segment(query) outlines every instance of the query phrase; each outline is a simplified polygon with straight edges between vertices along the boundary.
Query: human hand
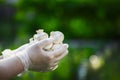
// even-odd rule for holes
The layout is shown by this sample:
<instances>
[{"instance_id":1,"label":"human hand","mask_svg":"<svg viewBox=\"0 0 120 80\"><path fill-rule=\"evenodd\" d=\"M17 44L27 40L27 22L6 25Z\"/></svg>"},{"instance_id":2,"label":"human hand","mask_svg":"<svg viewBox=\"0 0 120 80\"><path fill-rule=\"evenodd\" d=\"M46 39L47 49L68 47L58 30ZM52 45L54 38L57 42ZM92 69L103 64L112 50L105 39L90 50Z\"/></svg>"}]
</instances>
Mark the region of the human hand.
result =
<instances>
[{"instance_id":1,"label":"human hand","mask_svg":"<svg viewBox=\"0 0 120 80\"><path fill-rule=\"evenodd\" d=\"M61 45L59 49L55 49L52 51L45 51L43 48L48 45L52 43L53 41L53 39L50 38L42 40L30 45L24 50L23 51L18 53L18 54L15 55L18 56L21 61L23 64L25 69L29 69L35 71L42 71L42 72L46 71L50 71L56 69L58 65L59 60L61 60L66 54L67 56L68 50L67 51L68 45L64 44Z\"/></svg>"},{"instance_id":2,"label":"human hand","mask_svg":"<svg viewBox=\"0 0 120 80\"><path fill-rule=\"evenodd\" d=\"M57 31L53 31L50 33L50 37L49 39L47 33L43 32L44 31L40 29L40 30L35 31L38 33L34 35L33 38L30 39L30 43L25 44L22 46L14 50L12 50L8 49L2 52L3 53L3 57L6 58L10 56L15 54L16 55L19 57L23 64L25 69L27 69L37 71L47 71L56 69L58 65L59 60L63 58L68 52L67 47L68 49L68 45L67 44L63 44L62 42L64 38L64 36L61 32ZM50 39L51 38L53 39Z\"/></svg>"}]
</instances>

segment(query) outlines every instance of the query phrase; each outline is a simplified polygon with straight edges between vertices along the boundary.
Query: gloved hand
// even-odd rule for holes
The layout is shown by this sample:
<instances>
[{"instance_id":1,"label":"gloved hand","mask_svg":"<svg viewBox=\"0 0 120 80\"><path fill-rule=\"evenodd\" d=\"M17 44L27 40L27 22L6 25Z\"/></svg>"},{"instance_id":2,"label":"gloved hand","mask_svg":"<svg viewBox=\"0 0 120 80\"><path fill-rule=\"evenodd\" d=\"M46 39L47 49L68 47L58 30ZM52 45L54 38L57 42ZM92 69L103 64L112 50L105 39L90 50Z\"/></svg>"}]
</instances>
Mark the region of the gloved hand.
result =
<instances>
[{"instance_id":1,"label":"gloved hand","mask_svg":"<svg viewBox=\"0 0 120 80\"><path fill-rule=\"evenodd\" d=\"M61 59L68 53L68 49L67 51L68 46L67 44L62 44L63 38L64 40L64 35L60 32L59 31L51 32L50 37L54 39L55 40L50 40L50 43L48 39L48 42L43 42L45 41L41 39L43 39L47 40L48 36L47 33L43 32L43 30L39 30L36 32L38 33L33 36L35 37L30 39L30 43L28 43L14 50L6 49L6 50L2 52L3 56L3 58L6 58L15 54L17 56L18 56L22 63L23 63L25 70L30 69L28 70L41 71L47 71L56 69L59 61ZM42 44L38 47L37 43L38 44L41 43L39 44ZM56 54L57 56L54 55ZM67 48L65 48L66 46Z\"/></svg>"},{"instance_id":2,"label":"gloved hand","mask_svg":"<svg viewBox=\"0 0 120 80\"><path fill-rule=\"evenodd\" d=\"M36 42L35 43L28 46L27 47L27 48L22 51L19 51L16 55L20 60L23 64L24 65L24 69L27 70L27 69L35 71L42 71L40 72L50 71L56 69L58 65L59 60L62 59L66 54L67 56L68 51L68 49L67 51L68 45L66 44L62 44L59 49L55 49L52 51L45 51L43 48L48 45L52 43L53 41L53 39L49 38L47 39L46 39Z\"/></svg>"}]
</instances>

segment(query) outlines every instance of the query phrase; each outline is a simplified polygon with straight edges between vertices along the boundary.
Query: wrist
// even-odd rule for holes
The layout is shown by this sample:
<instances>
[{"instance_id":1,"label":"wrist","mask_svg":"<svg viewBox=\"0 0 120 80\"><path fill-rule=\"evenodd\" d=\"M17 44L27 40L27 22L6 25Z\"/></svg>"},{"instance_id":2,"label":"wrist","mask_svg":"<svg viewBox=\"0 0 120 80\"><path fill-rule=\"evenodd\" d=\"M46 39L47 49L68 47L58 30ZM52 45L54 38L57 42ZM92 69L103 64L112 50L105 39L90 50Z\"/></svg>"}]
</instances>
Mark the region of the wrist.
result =
<instances>
[{"instance_id":1,"label":"wrist","mask_svg":"<svg viewBox=\"0 0 120 80\"><path fill-rule=\"evenodd\" d=\"M19 59L24 67L24 71L27 71L29 68L30 63L31 63L28 55L26 51L26 50L22 51L21 51L16 54L16 55Z\"/></svg>"},{"instance_id":2,"label":"wrist","mask_svg":"<svg viewBox=\"0 0 120 80\"><path fill-rule=\"evenodd\" d=\"M19 68L18 71L19 69L18 74L24 71L24 66L18 57L15 56L14 59L15 57L16 63L18 66Z\"/></svg>"}]
</instances>

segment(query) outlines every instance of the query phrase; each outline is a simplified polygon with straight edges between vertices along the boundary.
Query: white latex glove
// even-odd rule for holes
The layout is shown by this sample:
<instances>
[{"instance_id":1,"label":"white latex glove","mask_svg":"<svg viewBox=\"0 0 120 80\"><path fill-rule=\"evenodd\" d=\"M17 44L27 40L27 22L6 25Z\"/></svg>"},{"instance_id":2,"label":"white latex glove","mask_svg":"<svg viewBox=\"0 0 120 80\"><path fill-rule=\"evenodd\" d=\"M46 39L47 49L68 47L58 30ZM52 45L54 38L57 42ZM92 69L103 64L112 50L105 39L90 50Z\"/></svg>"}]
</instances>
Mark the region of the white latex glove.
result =
<instances>
[{"instance_id":1,"label":"white latex glove","mask_svg":"<svg viewBox=\"0 0 120 80\"><path fill-rule=\"evenodd\" d=\"M25 44L20 47L14 50L8 49L4 49L6 50L2 51L2 57L5 58L9 57L19 52L19 51L23 51L29 44Z\"/></svg>"},{"instance_id":2,"label":"white latex glove","mask_svg":"<svg viewBox=\"0 0 120 80\"><path fill-rule=\"evenodd\" d=\"M62 59L66 54L67 56L68 50L67 51L68 46L66 44L60 45L62 46L58 49L52 50L54 51L49 51L49 52L44 50L43 48L48 45L52 43L53 41L53 39L49 38L47 39L42 40L30 45L24 50L23 51L16 54L16 56L20 59L24 66L25 71L26 70L29 69L35 71L42 71L40 72L48 71L56 69L58 65L58 61Z\"/></svg>"},{"instance_id":3,"label":"white latex glove","mask_svg":"<svg viewBox=\"0 0 120 80\"><path fill-rule=\"evenodd\" d=\"M12 51L15 53L16 53L23 50L29 46L29 43L28 43L26 44L25 44L14 50Z\"/></svg>"}]
</instances>

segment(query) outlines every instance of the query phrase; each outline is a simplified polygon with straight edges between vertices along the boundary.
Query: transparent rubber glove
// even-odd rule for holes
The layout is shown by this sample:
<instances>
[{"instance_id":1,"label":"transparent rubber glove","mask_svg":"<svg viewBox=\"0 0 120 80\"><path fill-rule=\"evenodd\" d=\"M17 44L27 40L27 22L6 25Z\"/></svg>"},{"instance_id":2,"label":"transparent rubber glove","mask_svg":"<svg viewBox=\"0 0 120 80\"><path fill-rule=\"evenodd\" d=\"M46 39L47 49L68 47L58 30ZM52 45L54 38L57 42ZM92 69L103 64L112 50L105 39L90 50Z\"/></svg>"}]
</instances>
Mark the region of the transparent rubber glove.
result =
<instances>
[{"instance_id":1,"label":"transparent rubber glove","mask_svg":"<svg viewBox=\"0 0 120 80\"><path fill-rule=\"evenodd\" d=\"M30 45L24 50L15 55L21 60L22 64L23 63L25 71L26 70L30 69L28 70L39 71L43 72L48 71L50 71L56 69L58 65L59 60L61 60L66 54L67 56L68 50L67 51L68 46L66 44L60 45L62 46L58 49L56 49L52 51L45 51L43 48L48 45L52 43L53 41L53 39L50 38L42 40Z\"/></svg>"},{"instance_id":2,"label":"transparent rubber glove","mask_svg":"<svg viewBox=\"0 0 120 80\"><path fill-rule=\"evenodd\" d=\"M16 53L23 50L29 46L29 43L25 44L14 50L13 49L14 53Z\"/></svg>"},{"instance_id":3,"label":"transparent rubber glove","mask_svg":"<svg viewBox=\"0 0 120 80\"><path fill-rule=\"evenodd\" d=\"M29 44L27 44L29 43L25 44L16 49L13 50L9 49L5 49L3 52L2 50L2 57L5 58L9 57L19 52L19 51L23 51Z\"/></svg>"}]
</instances>

